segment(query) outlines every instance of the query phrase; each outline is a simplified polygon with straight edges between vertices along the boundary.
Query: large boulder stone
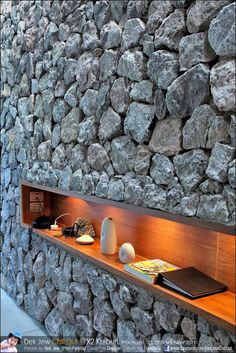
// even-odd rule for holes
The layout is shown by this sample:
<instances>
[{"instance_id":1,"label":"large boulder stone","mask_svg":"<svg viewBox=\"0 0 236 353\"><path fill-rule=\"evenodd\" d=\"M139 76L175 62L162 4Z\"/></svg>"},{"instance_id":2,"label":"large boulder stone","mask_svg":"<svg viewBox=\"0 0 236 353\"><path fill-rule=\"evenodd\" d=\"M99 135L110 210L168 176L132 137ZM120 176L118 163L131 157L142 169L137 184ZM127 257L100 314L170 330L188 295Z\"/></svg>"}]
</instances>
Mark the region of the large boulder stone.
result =
<instances>
[{"instance_id":1,"label":"large boulder stone","mask_svg":"<svg viewBox=\"0 0 236 353\"><path fill-rule=\"evenodd\" d=\"M230 146L218 143L216 143L213 149L209 160L209 164L206 171L207 175L212 179L221 182L226 182L228 179L227 174L230 162L233 160L235 152L234 148Z\"/></svg>"},{"instance_id":2,"label":"large boulder stone","mask_svg":"<svg viewBox=\"0 0 236 353\"><path fill-rule=\"evenodd\" d=\"M100 81L105 81L110 77L116 73L118 63L119 59L119 55L118 51L111 49L107 50L106 48L103 54L100 59L100 78L99 76Z\"/></svg>"},{"instance_id":3,"label":"large boulder stone","mask_svg":"<svg viewBox=\"0 0 236 353\"><path fill-rule=\"evenodd\" d=\"M228 222L230 217L225 198L223 196L219 195L203 195L201 196L200 197L200 201L199 206L197 212L197 216L200 218L206 219L213 222L220 223L224 223L224 224Z\"/></svg>"},{"instance_id":4,"label":"large boulder stone","mask_svg":"<svg viewBox=\"0 0 236 353\"><path fill-rule=\"evenodd\" d=\"M191 33L195 33L206 29L212 19L213 18L217 15L221 8L228 4L231 0L218 0L204 1L198 0L200 1L193 2L189 8L187 12L187 27L189 32Z\"/></svg>"},{"instance_id":5,"label":"large boulder stone","mask_svg":"<svg viewBox=\"0 0 236 353\"><path fill-rule=\"evenodd\" d=\"M111 337L114 329L115 327L116 315L111 305L108 301L103 301L98 298L94 298L94 320L93 327L99 332L103 334L107 337Z\"/></svg>"},{"instance_id":6,"label":"large boulder stone","mask_svg":"<svg viewBox=\"0 0 236 353\"><path fill-rule=\"evenodd\" d=\"M97 129L97 125L94 116L90 117L88 117L84 119L83 120L79 125L78 128L78 137L77 139L78 143L85 145L89 145L96 142Z\"/></svg>"},{"instance_id":7,"label":"large boulder stone","mask_svg":"<svg viewBox=\"0 0 236 353\"><path fill-rule=\"evenodd\" d=\"M97 99L98 93L96 90L88 89L80 100L80 107L86 116L91 116L95 114L96 112L97 104Z\"/></svg>"},{"instance_id":8,"label":"large boulder stone","mask_svg":"<svg viewBox=\"0 0 236 353\"><path fill-rule=\"evenodd\" d=\"M142 52L137 50L131 50L133 49L126 51L120 58L117 71L118 75L126 77L134 81L138 81L138 82L144 79L145 77L145 72L144 57Z\"/></svg>"},{"instance_id":9,"label":"large boulder stone","mask_svg":"<svg viewBox=\"0 0 236 353\"><path fill-rule=\"evenodd\" d=\"M154 305L154 315L157 322L162 328L168 332L175 333L176 330L180 322L180 317L181 319L180 313L176 305L172 304L168 302L155 302Z\"/></svg>"},{"instance_id":10,"label":"large boulder stone","mask_svg":"<svg viewBox=\"0 0 236 353\"><path fill-rule=\"evenodd\" d=\"M150 172L150 174L157 184L167 185L173 180L174 176L174 168L172 163L169 158L164 155L156 153L153 157Z\"/></svg>"},{"instance_id":11,"label":"large boulder stone","mask_svg":"<svg viewBox=\"0 0 236 353\"><path fill-rule=\"evenodd\" d=\"M166 202L166 190L160 185L151 184L148 184L144 187L143 192L144 197L143 200L143 205L146 207L158 209L162 210L166 210L167 205Z\"/></svg>"},{"instance_id":12,"label":"large boulder stone","mask_svg":"<svg viewBox=\"0 0 236 353\"><path fill-rule=\"evenodd\" d=\"M100 43L100 41L98 37L97 28L95 24L94 20L90 20L88 21L87 21L83 29L82 37L83 41L81 48L84 50L92 50L98 47Z\"/></svg>"},{"instance_id":13,"label":"large boulder stone","mask_svg":"<svg viewBox=\"0 0 236 353\"><path fill-rule=\"evenodd\" d=\"M140 103L133 102L129 107L124 123L124 128L125 134L133 139L139 143L149 142L151 135L151 131L150 131L154 117L154 107L151 105L147 105Z\"/></svg>"},{"instance_id":14,"label":"large boulder stone","mask_svg":"<svg viewBox=\"0 0 236 353\"><path fill-rule=\"evenodd\" d=\"M121 35L122 31L120 27L117 25L115 21L110 21L110 22L104 25L101 30L100 34L101 42L102 46L106 49L109 49L118 47L121 41Z\"/></svg>"},{"instance_id":15,"label":"large boulder stone","mask_svg":"<svg viewBox=\"0 0 236 353\"><path fill-rule=\"evenodd\" d=\"M73 141L76 141L78 133L78 128L80 123L82 119L82 113L80 109L78 108L74 108L62 119L61 126L61 140L65 143L69 143Z\"/></svg>"},{"instance_id":16,"label":"large boulder stone","mask_svg":"<svg viewBox=\"0 0 236 353\"><path fill-rule=\"evenodd\" d=\"M209 62L215 59L216 55L210 46L208 40L206 32L202 32L183 37L180 41L179 46L179 54L180 70L182 71L190 69L193 66L199 63L203 62Z\"/></svg>"},{"instance_id":17,"label":"large boulder stone","mask_svg":"<svg viewBox=\"0 0 236 353\"><path fill-rule=\"evenodd\" d=\"M183 187L187 191L195 190L200 183L203 178L205 174L206 169L208 165L208 154L204 151L200 149L196 149L189 152L184 153L180 155L175 156L173 160L176 173Z\"/></svg>"},{"instance_id":18,"label":"large boulder stone","mask_svg":"<svg viewBox=\"0 0 236 353\"><path fill-rule=\"evenodd\" d=\"M170 117L163 120L157 122L155 127L150 141L148 146L151 151L160 153L168 156L177 155L182 149L182 119L174 119Z\"/></svg>"},{"instance_id":19,"label":"large boulder stone","mask_svg":"<svg viewBox=\"0 0 236 353\"><path fill-rule=\"evenodd\" d=\"M149 7L148 12L148 19L146 29L148 33L154 33L156 29L158 29L166 17L172 12L173 8L171 1L152 1Z\"/></svg>"},{"instance_id":20,"label":"large boulder stone","mask_svg":"<svg viewBox=\"0 0 236 353\"><path fill-rule=\"evenodd\" d=\"M219 110L226 111L236 111L236 104L235 100L236 92L235 86L236 88L235 69L235 64L234 59L230 61L222 61L216 64L211 70L210 78L211 92L213 96L214 102Z\"/></svg>"},{"instance_id":21,"label":"large boulder stone","mask_svg":"<svg viewBox=\"0 0 236 353\"><path fill-rule=\"evenodd\" d=\"M167 108L166 110L165 96L163 92L164 91L157 87L154 99L155 113L158 119L160 120L165 118L166 112Z\"/></svg>"},{"instance_id":22,"label":"large boulder stone","mask_svg":"<svg viewBox=\"0 0 236 353\"><path fill-rule=\"evenodd\" d=\"M134 143L131 139L126 136L122 136L113 139L111 145L111 158L113 166L118 173L120 174L124 174L129 171L132 171L134 166L136 154L136 147Z\"/></svg>"},{"instance_id":23,"label":"large boulder stone","mask_svg":"<svg viewBox=\"0 0 236 353\"><path fill-rule=\"evenodd\" d=\"M93 83L97 81L98 80L99 72L99 58L94 56L92 52L88 51L88 52L83 53L79 58L75 69L76 79L79 85L79 88L81 92L82 92L91 87L92 87Z\"/></svg>"},{"instance_id":24,"label":"large boulder stone","mask_svg":"<svg viewBox=\"0 0 236 353\"><path fill-rule=\"evenodd\" d=\"M117 323L117 338L124 352L145 352L143 342L137 339L136 334L136 330L135 325L133 321L123 320L118 320Z\"/></svg>"},{"instance_id":25,"label":"large boulder stone","mask_svg":"<svg viewBox=\"0 0 236 353\"><path fill-rule=\"evenodd\" d=\"M164 50L160 50L151 54L147 66L148 69L147 72L152 81L161 89L167 89L171 84L178 76L179 67L178 54L174 53Z\"/></svg>"},{"instance_id":26,"label":"large boulder stone","mask_svg":"<svg viewBox=\"0 0 236 353\"><path fill-rule=\"evenodd\" d=\"M122 36L122 42L121 44L124 51L133 47L137 45L142 35L145 31L145 25L143 21L138 18L133 18L128 20L125 24Z\"/></svg>"},{"instance_id":27,"label":"large boulder stone","mask_svg":"<svg viewBox=\"0 0 236 353\"><path fill-rule=\"evenodd\" d=\"M192 114L190 119L188 119L183 129L183 145L184 149L203 148L207 148L212 149L217 142L229 142L229 125L227 121L221 116L217 116L215 112L208 104L204 104L194 110Z\"/></svg>"},{"instance_id":28,"label":"large boulder stone","mask_svg":"<svg viewBox=\"0 0 236 353\"><path fill-rule=\"evenodd\" d=\"M138 145L137 149L137 153L135 161L134 169L137 174L146 175L147 175L150 167L150 159L152 154L148 149L146 145Z\"/></svg>"},{"instance_id":29,"label":"large boulder stone","mask_svg":"<svg viewBox=\"0 0 236 353\"><path fill-rule=\"evenodd\" d=\"M154 39L155 48L159 49L160 48L166 47L169 49L173 51L178 51L179 49L179 44L180 40L186 32L185 19L185 15L183 10L176 9L173 13L172 13L163 21L161 25L155 32L155 41Z\"/></svg>"},{"instance_id":30,"label":"large boulder stone","mask_svg":"<svg viewBox=\"0 0 236 353\"><path fill-rule=\"evenodd\" d=\"M236 39L235 36L235 16L236 6L235 2L224 7L217 16L211 22L209 28L208 36L210 44L213 49L218 56L222 56L231 57L235 56Z\"/></svg>"},{"instance_id":31,"label":"large boulder stone","mask_svg":"<svg viewBox=\"0 0 236 353\"><path fill-rule=\"evenodd\" d=\"M105 150L100 144L96 143L95 144L91 144L88 148L87 153L87 162L90 167L96 170L101 170L109 164L109 159Z\"/></svg>"},{"instance_id":32,"label":"large boulder stone","mask_svg":"<svg viewBox=\"0 0 236 353\"><path fill-rule=\"evenodd\" d=\"M129 96L129 92L127 87L125 78L119 78L114 81L114 82L111 88L110 95L111 102L113 109L119 113L125 113L128 107L130 99Z\"/></svg>"},{"instance_id":33,"label":"large boulder stone","mask_svg":"<svg viewBox=\"0 0 236 353\"><path fill-rule=\"evenodd\" d=\"M115 137L122 135L123 131L123 127L122 120L119 114L117 114L110 106L108 109L102 116L99 127L98 135L102 143Z\"/></svg>"},{"instance_id":34,"label":"large boulder stone","mask_svg":"<svg viewBox=\"0 0 236 353\"><path fill-rule=\"evenodd\" d=\"M209 81L210 71L208 67L204 64L198 64L186 72L181 76L175 80L167 90L166 99L166 104L169 111L172 116L179 118L183 118L191 114L195 108L204 103L208 99L209 95Z\"/></svg>"}]
</instances>

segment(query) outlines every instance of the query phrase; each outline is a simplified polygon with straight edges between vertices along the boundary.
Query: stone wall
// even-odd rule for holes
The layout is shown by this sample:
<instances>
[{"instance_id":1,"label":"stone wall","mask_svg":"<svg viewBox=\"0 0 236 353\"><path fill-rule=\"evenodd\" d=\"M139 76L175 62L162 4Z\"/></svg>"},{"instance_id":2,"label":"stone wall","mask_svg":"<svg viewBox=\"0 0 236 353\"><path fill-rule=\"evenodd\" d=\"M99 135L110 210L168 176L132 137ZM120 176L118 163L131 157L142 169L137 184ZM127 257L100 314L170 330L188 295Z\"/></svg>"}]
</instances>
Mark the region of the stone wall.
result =
<instances>
[{"instance_id":1,"label":"stone wall","mask_svg":"<svg viewBox=\"0 0 236 353\"><path fill-rule=\"evenodd\" d=\"M2 268L10 294L34 316L44 322L51 335L53 323L60 334L83 328L93 337L125 337L129 340L137 339L171 338L173 334L195 339L198 345L206 340L213 345L233 345L230 338L193 315L158 299L134 299L135 288L87 264L80 280L76 268L82 267L80 261L22 230L19 215L19 182L21 178L33 182L96 195L100 197L158 209L191 217L197 217L225 224L233 224L235 217L235 113L235 67L233 59L235 51L235 3L229 0L203 1L179 0L154 1L144 0L96 1L76 0L46 1L3 1L1 5L1 92L2 98L1 121L1 155L2 159L1 188L1 230L3 235ZM90 311L85 313L77 306L88 293ZM100 316L103 312L109 324L100 326ZM188 336L186 328L192 327L192 337ZM93 284L96 277L99 293ZM113 325L114 331L109 332L108 325ZM60 276L66 277L64 282L59 280ZM68 311L68 317L62 314Z\"/></svg>"},{"instance_id":2,"label":"stone wall","mask_svg":"<svg viewBox=\"0 0 236 353\"><path fill-rule=\"evenodd\" d=\"M44 324L49 335L53 337L64 337L65 341L71 339L77 347L82 347L79 351L98 352L120 351L125 352L159 352L198 351L203 353L208 351L221 352L231 352L235 344L235 336L208 322L204 319L167 301L162 300L151 293L114 276L102 269L69 254L34 234L31 234L27 231L22 231L14 241L12 237L12 247L16 242L21 245L18 249L9 247L6 241L3 246L4 258L2 262L2 270L7 277L8 291L16 300L30 315Z\"/></svg>"}]
</instances>

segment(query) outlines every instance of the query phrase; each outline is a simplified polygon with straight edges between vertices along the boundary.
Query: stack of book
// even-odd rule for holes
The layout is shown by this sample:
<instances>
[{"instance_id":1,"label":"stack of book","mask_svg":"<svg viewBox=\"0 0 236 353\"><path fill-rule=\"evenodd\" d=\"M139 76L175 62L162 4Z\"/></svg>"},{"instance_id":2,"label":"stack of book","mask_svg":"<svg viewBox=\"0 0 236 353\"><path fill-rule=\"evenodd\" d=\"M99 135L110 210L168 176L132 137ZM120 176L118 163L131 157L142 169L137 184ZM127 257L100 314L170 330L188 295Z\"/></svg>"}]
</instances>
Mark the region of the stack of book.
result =
<instances>
[{"instance_id":1,"label":"stack of book","mask_svg":"<svg viewBox=\"0 0 236 353\"><path fill-rule=\"evenodd\" d=\"M172 290L185 296L191 299L196 299L205 296L221 292L226 290L228 288L226 286L193 267L183 268L181 269L177 266L169 263L160 259L155 259L151 260L147 260L139 262L127 264L124 267L125 270L135 276L143 280L152 284L158 284L162 286Z\"/></svg>"}]
</instances>

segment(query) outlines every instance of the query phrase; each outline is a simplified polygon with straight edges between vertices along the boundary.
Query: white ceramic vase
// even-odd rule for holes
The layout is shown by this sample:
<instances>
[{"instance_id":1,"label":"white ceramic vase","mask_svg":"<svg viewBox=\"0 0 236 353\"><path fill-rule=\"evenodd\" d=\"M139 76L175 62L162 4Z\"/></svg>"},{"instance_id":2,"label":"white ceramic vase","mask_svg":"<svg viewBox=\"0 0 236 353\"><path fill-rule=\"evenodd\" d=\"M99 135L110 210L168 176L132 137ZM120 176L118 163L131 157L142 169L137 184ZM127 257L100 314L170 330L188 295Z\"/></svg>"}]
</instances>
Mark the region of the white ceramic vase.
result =
<instances>
[{"instance_id":1,"label":"white ceramic vase","mask_svg":"<svg viewBox=\"0 0 236 353\"><path fill-rule=\"evenodd\" d=\"M134 261L135 259L135 252L134 248L131 243L123 243L121 247L120 246L119 254L119 258L122 263L129 263Z\"/></svg>"},{"instance_id":2,"label":"white ceramic vase","mask_svg":"<svg viewBox=\"0 0 236 353\"><path fill-rule=\"evenodd\" d=\"M105 218L102 223L101 230L101 253L103 254L112 255L116 252L117 242L117 238L116 229L114 221L110 218Z\"/></svg>"}]
</instances>

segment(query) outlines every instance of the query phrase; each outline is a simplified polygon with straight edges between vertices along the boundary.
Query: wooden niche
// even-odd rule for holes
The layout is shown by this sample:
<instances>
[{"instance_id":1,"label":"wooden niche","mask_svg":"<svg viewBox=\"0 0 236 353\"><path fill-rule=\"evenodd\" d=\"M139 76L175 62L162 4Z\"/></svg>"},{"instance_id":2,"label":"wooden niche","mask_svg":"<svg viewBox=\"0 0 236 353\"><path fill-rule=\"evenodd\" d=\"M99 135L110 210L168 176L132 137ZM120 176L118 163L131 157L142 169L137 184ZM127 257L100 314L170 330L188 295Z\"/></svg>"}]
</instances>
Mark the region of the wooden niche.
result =
<instances>
[{"instance_id":1,"label":"wooden niche","mask_svg":"<svg viewBox=\"0 0 236 353\"><path fill-rule=\"evenodd\" d=\"M41 204L46 214L55 218L64 213L71 213L63 218L58 222L63 226L71 226L78 217L86 218L94 225L96 234L95 244L86 246L76 244L74 238L54 237L54 231L34 229L34 232L72 253L77 255L129 281L147 289L193 312L206 318L230 331L235 330L235 244L234 227L229 227L219 224L215 224L196 219L171 214L155 210L126 204L96 197L84 195L78 192L69 191L33 184L26 181L21 181L21 220L24 227L30 227L33 220L42 214L42 211L32 213L32 196L31 192L43 192L43 200ZM195 300L191 300L157 285L152 285L141 280L124 271L117 252L114 256L101 254L99 241L101 224L104 217L111 217L116 225L118 241L118 247L125 242L130 242L134 247L137 255L135 261L143 259L160 258L181 267L193 266L208 275L228 286L228 291Z\"/></svg>"}]
</instances>

